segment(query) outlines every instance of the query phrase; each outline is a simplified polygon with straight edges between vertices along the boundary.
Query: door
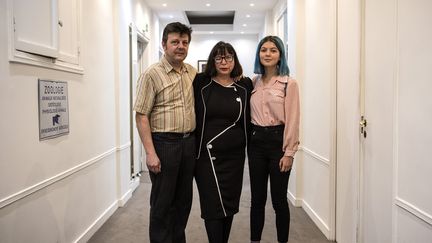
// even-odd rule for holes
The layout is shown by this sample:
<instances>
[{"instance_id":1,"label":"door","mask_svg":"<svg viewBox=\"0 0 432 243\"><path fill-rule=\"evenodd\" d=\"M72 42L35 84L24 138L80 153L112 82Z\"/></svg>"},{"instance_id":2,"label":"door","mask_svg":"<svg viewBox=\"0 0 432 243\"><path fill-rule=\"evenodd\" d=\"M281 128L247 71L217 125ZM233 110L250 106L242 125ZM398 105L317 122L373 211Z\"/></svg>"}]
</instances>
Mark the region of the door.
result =
<instances>
[{"instance_id":1,"label":"door","mask_svg":"<svg viewBox=\"0 0 432 243\"><path fill-rule=\"evenodd\" d=\"M393 108L395 76L396 38L396 0L383 0L379 1L369 0L363 0L362 22L363 28L362 33L361 96L361 114L364 118L364 127L359 129L364 130L360 137L360 161L359 226L358 242L392 242L392 212L393 158Z\"/></svg>"},{"instance_id":2,"label":"door","mask_svg":"<svg viewBox=\"0 0 432 243\"><path fill-rule=\"evenodd\" d=\"M143 166L143 162L145 162L145 155L143 147L136 127L135 114L133 110L133 105L136 98L136 92L137 82L141 74L147 66L146 58L148 41L140 31L136 27L133 23L129 26L130 36L130 130L131 152L131 177L133 178L140 175L141 170L147 170L147 167Z\"/></svg>"},{"instance_id":3,"label":"door","mask_svg":"<svg viewBox=\"0 0 432 243\"><path fill-rule=\"evenodd\" d=\"M432 242L432 194L430 188L432 184L430 156L429 150L432 144L432 130L429 126L432 122L432 99L430 93L432 86L430 70L432 66L431 58L432 54L432 16L429 11L432 7L432 2L427 0L364 0L363 61L362 77L363 85L362 94L363 114L367 121L366 134L361 135L360 182L360 210L358 242L376 243L385 242Z\"/></svg>"}]
</instances>

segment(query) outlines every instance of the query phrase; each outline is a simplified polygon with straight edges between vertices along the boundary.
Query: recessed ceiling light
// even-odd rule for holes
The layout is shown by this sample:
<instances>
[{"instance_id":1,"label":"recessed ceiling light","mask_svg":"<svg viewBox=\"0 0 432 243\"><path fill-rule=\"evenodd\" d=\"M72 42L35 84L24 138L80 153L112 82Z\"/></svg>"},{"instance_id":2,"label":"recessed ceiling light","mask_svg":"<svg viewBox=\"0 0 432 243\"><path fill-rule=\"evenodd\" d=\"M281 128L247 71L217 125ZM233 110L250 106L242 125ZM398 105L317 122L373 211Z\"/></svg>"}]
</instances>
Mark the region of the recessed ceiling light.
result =
<instances>
[{"instance_id":1,"label":"recessed ceiling light","mask_svg":"<svg viewBox=\"0 0 432 243\"><path fill-rule=\"evenodd\" d=\"M248 14L247 13L246 18L250 18L252 16Z\"/></svg>"},{"instance_id":2,"label":"recessed ceiling light","mask_svg":"<svg viewBox=\"0 0 432 243\"><path fill-rule=\"evenodd\" d=\"M246 24L241 25L244 27L245 27L248 25Z\"/></svg>"},{"instance_id":3,"label":"recessed ceiling light","mask_svg":"<svg viewBox=\"0 0 432 243\"><path fill-rule=\"evenodd\" d=\"M213 30L212 32L211 30L210 34L214 34Z\"/></svg>"},{"instance_id":4,"label":"recessed ceiling light","mask_svg":"<svg viewBox=\"0 0 432 243\"><path fill-rule=\"evenodd\" d=\"M244 34L244 31L241 31L243 32L239 32L242 34Z\"/></svg>"},{"instance_id":5,"label":"recessed ceiling light","mask_svg":"<svg viewBox=\"0 0 432 243\"><path fill-rule=\"evenodd\" d=\"M209 3L207 3L206 6L209 7L212 5Z\"/></svg>"},{"instance_id":6,"label":"recessed ceiling light","mask_svg":"<svg viewBox=\"0 0 432 243\"><path fill-rule=\"evenodd\" d=\"M253 3L248 4L252 7L254 7L256 5Z\"/></svg>"},{"instance_id":7,"label":"recessed ceiling light","mask_svg":"<svg viewBox=\"0 0 432 243\"><path fill-rule=\"evenodd\" d=\"M173 19L174 18L173 15L169 15L169 18Z\"/></svg>"},{"instance_id":8,"label":"recessed ceiling light","mask_svg":"<svg viewBox=\"0 0 432 243\"><path fill-rule=\"evenodd\" d=\"M165 7L168 5L165 3L163 3L162 6Z\"/></svg>"}]
</instances>

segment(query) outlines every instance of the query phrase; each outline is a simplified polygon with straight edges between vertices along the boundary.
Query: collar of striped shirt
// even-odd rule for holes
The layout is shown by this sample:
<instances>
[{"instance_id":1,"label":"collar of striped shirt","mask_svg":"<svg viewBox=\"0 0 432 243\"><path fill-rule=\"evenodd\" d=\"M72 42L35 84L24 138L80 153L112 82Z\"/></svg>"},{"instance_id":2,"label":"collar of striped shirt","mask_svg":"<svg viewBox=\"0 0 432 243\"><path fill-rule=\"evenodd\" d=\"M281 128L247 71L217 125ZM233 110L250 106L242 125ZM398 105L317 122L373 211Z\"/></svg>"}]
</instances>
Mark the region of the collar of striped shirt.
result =
<instances>
[{"instance_id":1,"label":"collar of striped shirt","mask_svg":"<svg viewBox=\"0 0 432 243\"><path fill-rule=\"evenodd\" d=\"M172 71L176 71L175 70L173 67L168 61L165 56L166 55L164 55L161 60L161 62L163 65L166 72L168 73ZM182 63L181 73L182 72L188 72L191 70L189 70L187 65L184 64L186 63Z\"/></svg>"}]
</instances>

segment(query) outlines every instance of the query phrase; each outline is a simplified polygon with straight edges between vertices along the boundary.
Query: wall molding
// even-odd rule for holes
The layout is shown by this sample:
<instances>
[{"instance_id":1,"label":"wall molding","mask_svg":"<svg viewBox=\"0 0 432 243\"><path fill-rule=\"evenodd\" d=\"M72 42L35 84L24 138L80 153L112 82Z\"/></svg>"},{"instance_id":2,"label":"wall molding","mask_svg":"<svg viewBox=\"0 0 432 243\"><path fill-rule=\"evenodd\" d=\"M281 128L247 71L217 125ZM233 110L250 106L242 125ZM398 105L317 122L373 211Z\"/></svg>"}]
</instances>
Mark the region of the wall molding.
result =
<instances>
[{"instance_id":1,"label":"wall molding","mask_svg":"<svg viewBox=\"0 0 432 243\"><path fill-rule=\"evenodd\" d=\"M397 197L395 199L395 204L400 208L406 211L411 214L420 219L431 226L432 226L432 215L431 215L424 211L420 209L414 205L401 198Z\"/></svg>"},{"instance_id":2,"label":"wall molding","mask_svg":"<svg viewBox=\"0 0 432 243\"><path fill-rule=\"evenodd\" d=\"M94 222L94 223L89 226L74 242L75 243L84 243L88 241L97 231L114 213L117 209L118 205L117 201L116 201L110 205Z\"/></svg>"},{"instance_id":3,"label":"wall molding","mask_svg":"<svg viewBox=\"0 0 432 243\"><path fill-rule=\"evenodd\" d=\"M0 209L1 209L19 200L47 187L64 179L100 161L118 151L120 151L130 147L132 143L128 142L126 144L109 149L109 150L75 166L52 177L35 184L4 198L0 199Z\"/></svg>"},{"instance_id":4,"label":"wall molding","mask_svg":"<svg viewBox=\"0 0 432 243\"><path fill-rule=\"evenodd\" d=\"M299 150L304 151L305 154L309 155L309 156L314 158L318 161L322 162L325 166L329 167L330 165L330 160L314 152L310 149L307 148L303 146L299 148L301 149Z\"/></svg>"},{"instance_id":5,"label":"wall molding","mask_svg":"<svg viewBox=\"0 0 432 243\"><path fill-rule=\"evenodd\" d=\"M132 195L136 188L138 188L138 187L140 183L140 179L139 177L135 177L130 181L129 188L125 194L118 200L118 206L120 207L124 207L128 201L132 196Z\"/></svg>"},{"instance_id":6,"label":"wall molding","mask_svg":"<svg viewBox=\"0 0 432 243\"><path fill-rule=\"evenodd\" d=\"M326 237L328 240L330 237L330 231L329 227L321 218L312 208L305 200L302 200L302 207L312 220Z\"/></svg>"},{"instance_id":7,"label":"wall molding","mask_svg":"<svg viewBox=\"0 0 432 243\"><path fill-rule=\"evenodd\" d=\"M127 149L131 147L131 142L128 142L124 144L116 147L117 152L118 151L121 151Z\"/></svg>"},{"instance_id":8,"label":"wall molding","mask_svg":"<svg viewBox=\"0 0 432 243\"><path fill-rule=\"evenodd\" d=\"M298 198L295 197L289 189L288 192L288 198L293 205L293 206L297 207L301 207L302 205L302 199Z\"/></svg>"},{"instance_id":9,"label":"wall molding","mask_svg":"<svg viewBox=\"0 0 432 243\"><path fill-rule=\"evenodd\" d=\"M304 199L298 198L296 198L288 189L288 198L292 204L296 207L301 207L317 226L324 235L325 235L327 239L330 239L332 235L332 232L331 232L329 227L321 218Z\"/></svg>"}]
</instances>

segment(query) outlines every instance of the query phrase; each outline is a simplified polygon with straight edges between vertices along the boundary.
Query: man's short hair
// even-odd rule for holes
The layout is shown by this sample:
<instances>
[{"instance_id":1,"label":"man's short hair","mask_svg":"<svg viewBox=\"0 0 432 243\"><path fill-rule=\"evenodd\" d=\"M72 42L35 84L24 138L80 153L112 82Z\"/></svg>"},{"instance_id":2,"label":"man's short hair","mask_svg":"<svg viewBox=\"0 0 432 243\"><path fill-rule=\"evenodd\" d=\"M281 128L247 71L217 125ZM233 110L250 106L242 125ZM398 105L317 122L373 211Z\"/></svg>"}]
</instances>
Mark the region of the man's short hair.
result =
<instances>
[{"instance_id":1,"label":"man's short hair","mask_svg":"<svg viewBox=\"0 0 432 243\"><path fill-rule=\"evenodd\" d=\"M173 22L168 24L167 24L163 31L162 42L165 43L166 43L168 38L168 34L173 33L178 33L181 35L187 34L188 36L188 41L190 44L191 38L192 28L185 25L179 22Z\"/></svg>"}]
</instances>

